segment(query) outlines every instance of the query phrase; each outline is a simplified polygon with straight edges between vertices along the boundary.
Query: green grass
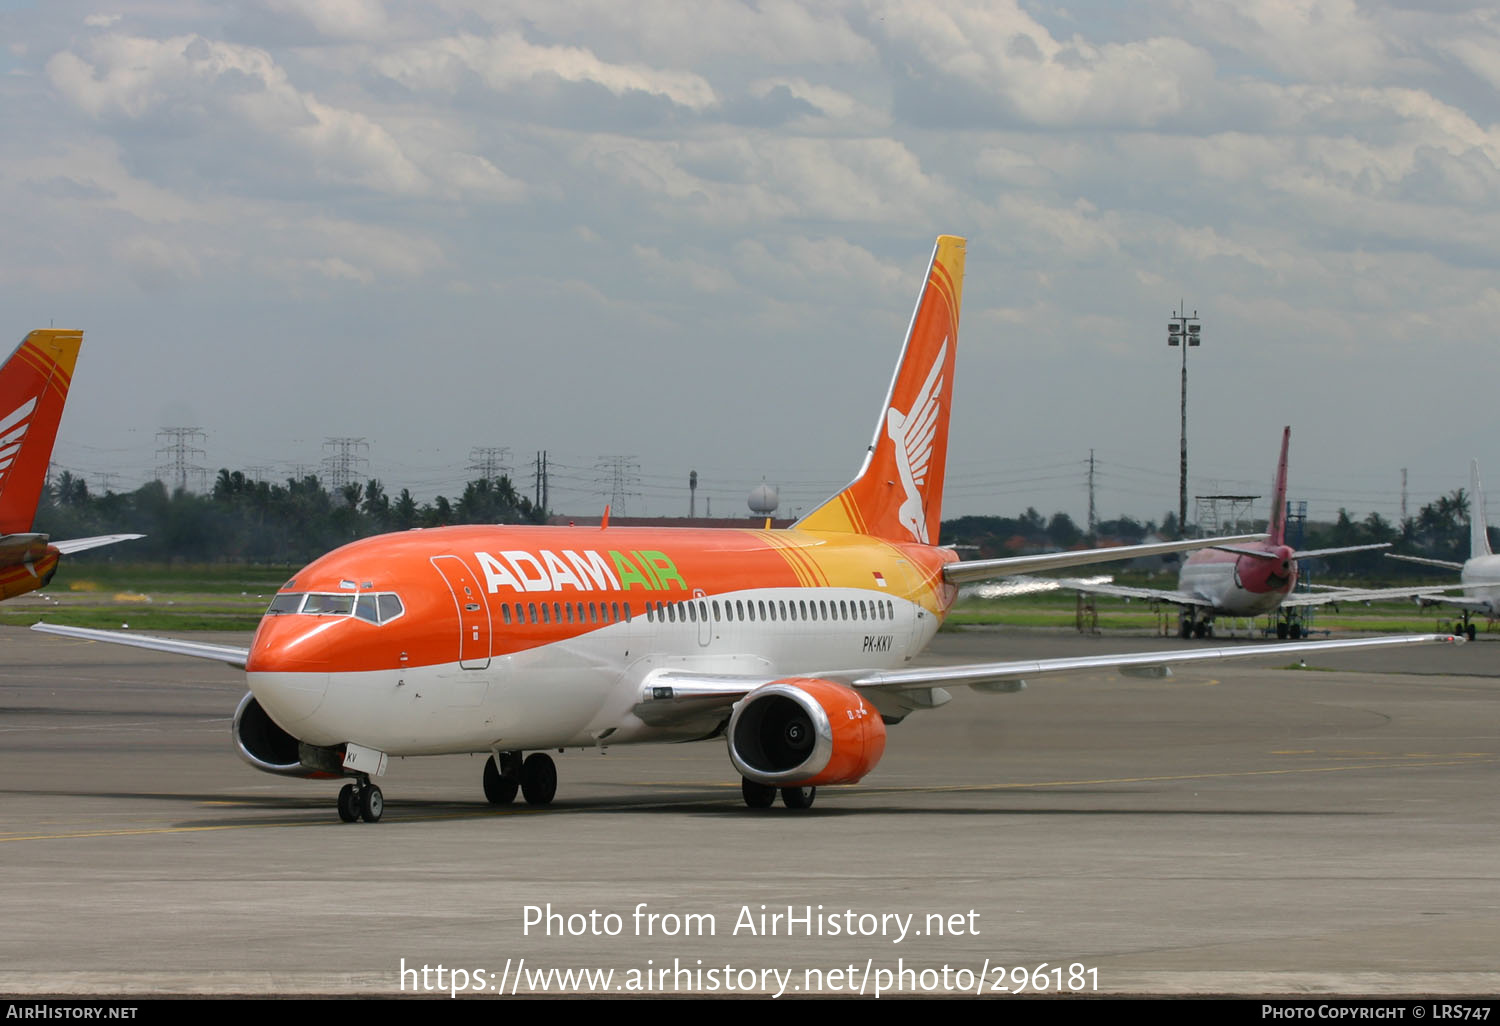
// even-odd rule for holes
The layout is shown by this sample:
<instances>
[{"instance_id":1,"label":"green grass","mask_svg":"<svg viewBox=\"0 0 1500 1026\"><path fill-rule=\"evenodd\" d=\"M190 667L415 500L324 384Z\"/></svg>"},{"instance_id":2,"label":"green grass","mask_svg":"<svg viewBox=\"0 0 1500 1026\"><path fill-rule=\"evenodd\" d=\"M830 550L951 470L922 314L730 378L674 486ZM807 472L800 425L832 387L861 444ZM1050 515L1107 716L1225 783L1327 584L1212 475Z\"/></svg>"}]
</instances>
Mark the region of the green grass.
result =
<instances>
[{"instance_id":1,"label":"green grass","mask_svg":"<svg viewBox=\"0 0 1500 1026\"><path fill-rule=\"evenodd\" d=\"M267 601L299 568L295 566L257 566L233 564L86 563L65 558L47 591L55 593L89 591L116 592L126 591L174 593L235 594L243 592L264 595Z\"/></svg>"},{"instance_id":2,"label":"green grass","mask_svg":"<svg viewBox=\"0 0 1500 1026\"><path fill-rule=\"evenodd\" d=\"M0 625L28 626L39 621L71 626L118 629L127 623L131 629L184 631L201 630L253 630L277 588L295 571L289 568L228 565L96 564L69 565L67 560L47 588L6 601L0 608Z\"/></svg>"}]
</instances>

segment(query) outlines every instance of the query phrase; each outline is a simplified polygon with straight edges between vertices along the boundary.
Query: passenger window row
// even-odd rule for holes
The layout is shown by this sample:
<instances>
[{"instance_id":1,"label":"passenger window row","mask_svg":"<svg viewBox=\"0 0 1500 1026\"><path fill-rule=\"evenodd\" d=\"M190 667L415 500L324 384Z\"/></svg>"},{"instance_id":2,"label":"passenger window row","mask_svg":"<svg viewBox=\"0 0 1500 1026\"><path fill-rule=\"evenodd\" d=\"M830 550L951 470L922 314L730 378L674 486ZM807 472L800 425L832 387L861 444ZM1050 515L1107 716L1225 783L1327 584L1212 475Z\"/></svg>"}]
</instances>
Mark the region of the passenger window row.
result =
<instances>
[{"instance_id":1,"label":"passenger window row","mask_svg":"<svg viewBox=\"0 0 1500 1026\"><path fill-rule=\"evenodd\" d=\"M502 621L505 625L518 624L608 624L616 622L632 622L632 611L628 603L622 606L619 602L581 602L523 603L501 604Z\"/></svg>"},{"instance_id":2,"label":"passenger window row","mask_svg":"<svg viewBox=\"0 0 1500 1026\"><path fill-rule=\"evenodd\" d=\"M894 621L894 604L888 600L726 600L722 601L699 599L685 602L647 604L647 619L651 622L722 622L791 621L844 622Z\"/></svg>"}]
</instances>

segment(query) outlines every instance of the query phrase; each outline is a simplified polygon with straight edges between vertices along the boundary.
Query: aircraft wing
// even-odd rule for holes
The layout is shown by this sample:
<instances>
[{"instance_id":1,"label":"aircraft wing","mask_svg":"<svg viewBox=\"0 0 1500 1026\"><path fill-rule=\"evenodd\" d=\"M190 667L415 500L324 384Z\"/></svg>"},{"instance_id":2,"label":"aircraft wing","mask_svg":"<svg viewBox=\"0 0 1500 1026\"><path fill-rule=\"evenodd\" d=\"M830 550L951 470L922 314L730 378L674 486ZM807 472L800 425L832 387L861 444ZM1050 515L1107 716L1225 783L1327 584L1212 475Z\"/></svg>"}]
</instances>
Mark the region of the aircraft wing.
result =
<instances>
[{"instance_id":1,"label":"aircraft wing","mask_svg":"<svg viewBox=\"0 0 1500 1026\"><path fill-rule=\"evenodd\" d=\"M1364 602L1409 599L1427 602L1451 602L1455 604L1480 601L1446 596L1443 592L1463 590L1465 586L1456 584L1447 586L1417 585L1400 588L1365 589L1333 588L1311 593L1294 592L1286 597L1281 604L1287 607L1301 607L1331 605L1347 602Z\"/></svg>"},{"instance_id":2,"label":"aircraft wing","mask_svg":"<svg viewBox=\"0 0 1500 1026\"><path fill-rule=\"evenodd\" d=\"M1047 578L1022 576L1007 579L1000 583L980 586L976 591L979 596L988 599L1013 597L1031 593L1062 590L1080 591L1085 593L1186 605L1200 605L1209 604L1207 599L1176 590L1155 589L1114 584L1110 577L1076 578Z\"/></svg>"},{"instance_id":3,"label":"aircraft wing","mask_svg":"<svg viewBox=\"0 0 1500 1026\"><path fill-rule=\"evenodd\" d=\"M98 536L50 542L61 554L69 554L128 540L138 539L146 536L140 534L111 534L113 535Z\"/></svg>"},{"instance_id":4,"label":"aircraft wing","mask_svg":"<svg viewBox=\"0 0 1500 1026\"><path fill-rule=\"evenodd\" d=\"M1156 589L1113 584L1092 584L1085 580L1069 579L1059 579L1060 587L1085 593L1169 603L1180 605L1200 605L1209 604L1207 599L1178 590Z\"/></svg>"},{"instance_id":5,"label":"aircraft wing","mask_svg":"<svg viewBox=\"0 0 1500 1026\"><path fill-rule=\"evenodd\" d=\"M1420 644L1462 644L1463 638L1444 634L1424 634L1327 641L1316 641L1087 656L886 670L820 672L802 675L841 683L869 695L884 715L893 704L899 709L896 719L913 709L937 707L951 699L943 688L964 685L990 694L1021 691L1028 681L1038 677L1112 668L1127 676L1155 678L1171 676L1171 665L1239 658L1296 656L1340 650ZM653 672L643 683L642 699L633 710L646 723L661 725L703 719L716 710L721 712L757 688L785 678L789 675L721 675L674 671Z\"/></svg>"},{"instance_id":6,"label":"aircraft wing","mask_svg":"<svg viewBox=\"0 0 1500 1026\"><path fill-rule=\"evenodd\" d=\"M1309 550L1300 550L1293 553L1292 558L1298 560L1312 558L1320 558L1328 556L1390 547L1390 543L1373 543L1350 546L1337 547Z\"/></svg>"},{"instance_id":7,"label":"aircraft wing","mask_svg":"<svg viewBox=\"0 0 1500 1026\"><path fill-rule=\"evenodd\" d=\"M1384 553L1385 557L1413 563L1460 571L1464 568L1464 563L1449 561L1426 558L1394 553Z\"/></svg>"},{"instance_id":8,"label":"aircraft wing","mask_svg":"<svg viewBox=\"0 0 1500 1026\"><path fill-rule=\"evenodd\" d=\"M1489 613L1494 607L1492 600L1485 598L1475 598L1463 596L1455 596L1431 592L1414 596L1423 605L1449 605L1458 608L1475 612Z\"/></svg>"},{"instance_id":9,"label":"aircraft wing","mask_svg":"<svg viewBox=\"0 0 1500 1026\"><path fill-rule=\"evenodd\" d=\"M1141 558L1263 540L1269 536L1264 533L1091 549L949 563L942 570L948 583L959 584L999 577L1033 573L1076 566Z\"/></svg>"},{"instance_id":10,"label":"aircraft wing","mask_svg":"<svg viewBox=\"0 0 1500 1026\"><path fill-rule=\"evenodd\" d=\"M248 659L250 649L119 631L109 631L41 623L36 623L31 629L42 632L76 639L117 644L218 661L243 669Z\"/></svg>"}]
</instances>

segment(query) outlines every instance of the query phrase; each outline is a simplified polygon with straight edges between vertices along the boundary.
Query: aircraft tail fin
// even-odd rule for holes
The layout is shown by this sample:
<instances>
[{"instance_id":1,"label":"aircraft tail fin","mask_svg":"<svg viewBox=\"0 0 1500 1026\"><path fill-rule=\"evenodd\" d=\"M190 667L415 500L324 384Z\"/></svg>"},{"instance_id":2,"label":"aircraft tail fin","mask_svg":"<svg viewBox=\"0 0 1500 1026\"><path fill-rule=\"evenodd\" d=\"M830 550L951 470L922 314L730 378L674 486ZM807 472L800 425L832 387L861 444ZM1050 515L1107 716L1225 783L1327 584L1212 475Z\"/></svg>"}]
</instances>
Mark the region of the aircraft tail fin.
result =
<instances>
[{"instance_id":1,"label":"aircraft tail fin","mask_svg":"<svg viewBox=\"0 0 1500 1026\"><path fill-rule=\"evenodd\" d=\"M963 237L939 236L912 318L903 349L863 465L852 483L801 519L796 526L808 530L868 534L890 540L936 544L939 533L966 245Z\"/></svg>"},{"instance_id":2,"label":"aircraft tail fin","mask_svg":"<svg viewBox=\"0 0 1500 1026\"><path fill-rule=\"evenodd\" d=\"M1269 544L1276 546L1285 545L1286 513L1286 503L1290 426L1285 426L1273 489L1272 504L1268 526Z\"/></svg>"},{"instance_id":3,"label":"aircraft tail fin","mask_svg":"<svg viewBox=\"0 0 1500 1026\"><path fill-rule=\"evenodd\" d=\"M1484 492L1480 478L1478 463L1477 459L1472 459L1470 477L1470 500L1471 558L1492 555L1488 534Z\"/></svg>"},{"instance_id":4,"label":"aircraft tail fin","mask_svg":"<svg viewBox=\"0 0 1500 1026\"><path fill-rule=\"evenodd\" d=\"M31 530L82 339L82 332L46 329L30 332L0 368L0 534L24 533Z\"/></svg>"}]
</instances>

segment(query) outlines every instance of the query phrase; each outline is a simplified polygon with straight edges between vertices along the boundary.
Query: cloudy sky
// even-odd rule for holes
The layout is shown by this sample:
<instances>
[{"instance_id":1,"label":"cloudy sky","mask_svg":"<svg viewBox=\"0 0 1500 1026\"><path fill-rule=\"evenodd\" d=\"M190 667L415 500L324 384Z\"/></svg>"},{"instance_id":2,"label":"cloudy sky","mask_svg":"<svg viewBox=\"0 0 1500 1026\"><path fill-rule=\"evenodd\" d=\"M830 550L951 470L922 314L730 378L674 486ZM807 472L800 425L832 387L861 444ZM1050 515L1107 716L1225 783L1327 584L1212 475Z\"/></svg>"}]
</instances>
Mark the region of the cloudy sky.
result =
<instances>
[{"instance_id":1,"label":"cloudy sky","mask_svg":"<svg viewBox=\"0 0 1500 1026\"><path fill-rule=\"evenodd\" d=\"M1500 16L1492 5L1288 0L1039 3L900 0L832 3L316 0L0 2L0 308L12 340L48 323L88 333L55 461L117 491L155 476L162 426L200 427L204 467L317 468L330 437L364 438L369 474L425 498L459 490L476 447L503 447L528 490L535 451L550 451L554 508L594 513L613 483L606 462L626 456L627 513L685 513L689 469L715 514L737 513L758 481L780 485L784 512L807 508L848 480L869 437L935 235L969 237L946 515L1037 509L1085 517L1087 455L1096 451L1099 513L1154 518L1177 505L1179 351L1166 347L1165 324L1181 300L1202 317L1204 344L1189 356L1190 491L1267 491L1282 424L1293 425L1292 490L1318 516L1400 513L1402 467L1409 469L1411 509L1466 483L1470 456L1494 468L1495 327L1500 319Z\"/></svg>"}]
</instances>

